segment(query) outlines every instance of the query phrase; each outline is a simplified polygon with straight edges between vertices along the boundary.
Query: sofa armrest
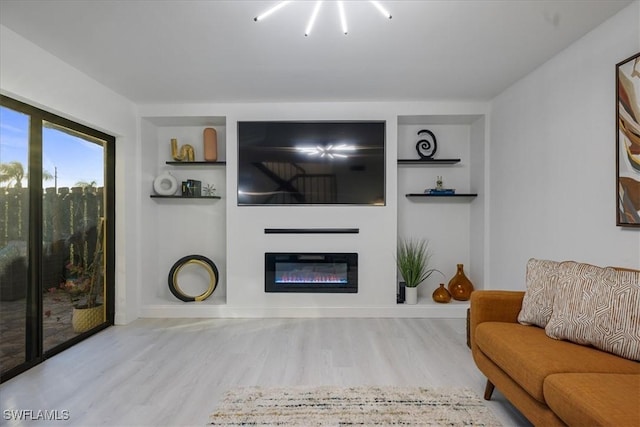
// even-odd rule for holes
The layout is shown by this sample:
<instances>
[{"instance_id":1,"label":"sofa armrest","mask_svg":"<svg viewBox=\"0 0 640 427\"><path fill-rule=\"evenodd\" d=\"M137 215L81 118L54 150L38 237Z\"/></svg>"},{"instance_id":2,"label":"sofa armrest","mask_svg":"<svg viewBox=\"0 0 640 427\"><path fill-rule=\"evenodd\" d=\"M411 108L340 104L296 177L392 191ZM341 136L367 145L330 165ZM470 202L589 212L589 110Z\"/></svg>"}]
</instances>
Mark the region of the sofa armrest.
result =
<instances>
[{"instance_id":1,"label":"sofa armrest","mask_svg":"<svg viewBox=\"0 0 640 427\"><path fill-rule=\"evenodd\" d=\"M475 329L480 323L487 322L503 322L516 323L519 312L520 312L525 291L479 290L471 293L470 310L470 320L469 324L471 345L472 350L476 352L475 343Z\"/></svg>"}]
</instances>

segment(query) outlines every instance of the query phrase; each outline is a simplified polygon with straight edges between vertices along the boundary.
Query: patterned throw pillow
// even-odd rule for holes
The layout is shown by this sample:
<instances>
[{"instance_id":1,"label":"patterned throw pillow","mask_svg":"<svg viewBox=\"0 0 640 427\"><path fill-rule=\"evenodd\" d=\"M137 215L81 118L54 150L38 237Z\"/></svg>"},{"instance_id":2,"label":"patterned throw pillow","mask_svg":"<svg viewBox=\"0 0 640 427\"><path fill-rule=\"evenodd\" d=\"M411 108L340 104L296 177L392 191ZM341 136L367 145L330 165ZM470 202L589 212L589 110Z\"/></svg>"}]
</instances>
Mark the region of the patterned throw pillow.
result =
<instances>
[{"instance_id":1,"label":"patterned throw pillow","mask_svg":"<svg viewBox=\"0 0 640 427\"><path fill-rule=\"evenodd\" d=\"M526 290L521 310L518 316L518 322L524 325L536 325L544 328L551 316L552 312L558 277L557 271L560 264L559 262L547 260L538 260L533 258L528 261L526 271Z\"/></svg>"},{"instance_id":2,"label":"patterned throw pillow","mask_svg":"<svg viewBox=\"0 0 640 427\"><path fill-rule=\"evenodd\" d=\"M552 315L545 329L548 336L557 339L563 339L580 344L591 345L599 349L633 360L640 361L640 271L623 271L610 268L602 268L586 264L564 263L559 268L559 288L556 294Z\"/></svg>"}]
</instances>

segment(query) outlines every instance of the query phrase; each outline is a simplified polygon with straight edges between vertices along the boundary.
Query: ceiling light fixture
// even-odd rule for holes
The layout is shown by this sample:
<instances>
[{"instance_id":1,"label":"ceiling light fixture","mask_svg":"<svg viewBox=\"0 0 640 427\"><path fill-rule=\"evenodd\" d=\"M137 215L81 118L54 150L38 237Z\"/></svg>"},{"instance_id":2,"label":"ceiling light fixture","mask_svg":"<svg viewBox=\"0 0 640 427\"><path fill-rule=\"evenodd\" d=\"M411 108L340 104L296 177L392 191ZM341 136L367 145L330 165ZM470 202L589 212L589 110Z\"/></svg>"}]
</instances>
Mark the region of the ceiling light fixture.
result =
<instances>
[{"instance_id":1,"label":"ceiling light fixture","mask_svg":"<svg viewBox=\"0 0 640 427\"><path fill-rule=\"evenodd\" d=\"M342 1L338 1L337 4L339 12L341 25L343 33L347 36L348 31L346 17L344 9L344 6Z\"/></svg>"},{"instance_id":2,"label":"ceiling light fixture","mask_svg":"<svg viewBox=\"0 0 640 427\"><path fill-rule=\"evenodd\" d=\"M332 144L324 146L316 145L315 147L305 146L301 147L297 147L297 150L310 156L328 157L332 159L337 157L341 158L345 158L349 157L348 152L356 151L356 147L352 145L342 144L335 146Z\"/></svg>"},{"instance_id":3,"label":"ceiling light fixture","mask_svg":"<svg viewBox=\"0 0 640 427\"><path fill-rule=\"evenodd\" d=\"M322 5L323 0L318 0L315 6L305 31L305 36L309 35L313 27L316 18Z\"/></svg>"},{"instance_id":4,"label":"ceiling light fixture","mask_svg":"<svg viewBox=\"0 0 640 427\"><path fill-rule=\"evenodd\" d=\"M374 5L380 12L385 18L390 19L392 18L392 16L379 2L379 1L374 0L370 0L370 3Z\"/></svg>"},{"instance_id":5,"label":"ceiling light fixture","mask_svg":"<svg viewBox=\"0 0 640 427\"><path fill-rule=\"evenodd\" d=\"M308 36L311 32L324 0L317 0L305 30L305 36ZM262 20L295 0L287 0L285 1L281 1L263 13L253 18L257 22ZM344 34L348 35L347 19L343 1L338 1L336 2L338 10L341 27ZM373 0L368 0L386 19L391 19L392 15L381 5L379 1Z\"/></svg>"},{"instance_id":6,"label":"ceiling light fixture","mask_svg":"<svg viewBox=\"0 0 640 427\"><path fill-rule=\"evenodd\" d=\"M282 1L277 4L262 14L255 17L254 16L254 21L258 21L262 20L278 10L290 3L291 3L292 0L285 0L287 1Z\"/></svg>"}]
</instances>

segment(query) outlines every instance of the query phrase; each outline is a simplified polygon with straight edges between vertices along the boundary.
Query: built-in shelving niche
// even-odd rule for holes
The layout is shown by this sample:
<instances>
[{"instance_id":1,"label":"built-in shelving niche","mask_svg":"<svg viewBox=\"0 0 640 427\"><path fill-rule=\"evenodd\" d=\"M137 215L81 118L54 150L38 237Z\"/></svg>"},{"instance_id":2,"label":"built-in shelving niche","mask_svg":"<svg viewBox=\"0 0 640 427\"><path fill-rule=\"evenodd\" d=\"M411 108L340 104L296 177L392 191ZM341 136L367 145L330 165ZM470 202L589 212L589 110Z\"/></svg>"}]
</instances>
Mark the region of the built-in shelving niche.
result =
<instances>
[{"instance_id":1,"label":"built-in shelving niche","mask_svg":"<svg viewBox=\"0 0 640 427\"><path fill-rule=\"evenodd\" d=\"M478 197L484 190L484 115L436 115L398 115L398 195L405 195L398 198L398 237L423 237L429 240L429 246L432 252L431 267L442 271L444 277L436 273L420 286L418 306L429 308L444 306L461 314L468 308L468 302L457 302L449 304L438 304L432 301L431 294L440 283L447 283L455 273L457 263L465 264L465 270L477 289L483 287L484 267L484 215L483 200ZM422 137L417 132L426 128L436 134L437 150L432 159L421 159L416 150L416 144ZM456 194L427 194L428 189L436 187L436 181L439 176L443 178L443 187L456 189Z\"/></svg>"},{"instance_id":2,"label":"built-in shelving niche","mask_svg":"<svg viewBox=\"0 0 640 427\"><path fill-rule=\"evenodd\" d=\"M188 179L198 179L204 184L215 184L216 191L214 196L184 197L180 195L166 196L151 194L149 202L142 204L142 218L141 239L145 247L154 250L143 250L144 273L141 288L141 314L151 316L196 316L209 317L214 315L226 306L227 283L226 252L226 131L227 121L225 116L174 117L145 117L141 118L142 165L144 192L153 192L153 179L162 172L170 171L179 182ZM219 273L219 282L213 294L203 302L183 302L172 295L168 287L168 273L175 262L182 256L197 254L205 256L215 263ZM208 285L208 277L195 266L191 272L186 267L180 274L180 285L187 294L199 295ZM203 130L207 127L216 128L218 141L218 162L203 161ZM195 149L195 162L183 162L171 160L170 138L177 138L179 146L190 143Z\"/></svg>"}]
</instances>

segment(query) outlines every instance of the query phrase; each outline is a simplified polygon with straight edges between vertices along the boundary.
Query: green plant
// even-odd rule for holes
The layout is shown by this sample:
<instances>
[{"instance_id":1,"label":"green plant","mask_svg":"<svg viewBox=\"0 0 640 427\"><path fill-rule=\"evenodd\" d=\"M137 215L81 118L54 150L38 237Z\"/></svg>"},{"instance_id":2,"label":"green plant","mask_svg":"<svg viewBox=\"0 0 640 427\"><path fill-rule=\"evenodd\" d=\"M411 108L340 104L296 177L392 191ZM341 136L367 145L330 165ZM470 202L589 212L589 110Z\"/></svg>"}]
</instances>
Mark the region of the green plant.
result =
<instances>
[{"instance_id":1,"label":"green plant","mask_svg":"<svg viewBox=\"0 0 640 427\"><path fill-rule=\"evenodd\" d=\"M405 283L405 286L411 288L416 287L435 272L442 274L439 270L432 268L428 268L431 255L428 245L427 239L400 239L398 246L396 258L396 263L399 271Z\"/></svg>"},{"instance_id":2,"label":"green plant","mask_svg":"<svg viewBox=\"0 0 640 427\"><path fill-rule=\"evenodd\" d=\"M64 281L60 284L59 289L67 293L71 302L75 308L92 308L102 304L98 301L103 289L104 280L103 261L103 246L102 242L104 229L104 219L101 218L98 231L96 247L92 262L88 263L80 257L75 257L71 256L65 266ZM49 292L55 292L56 288L50 288Z\"/></svg>"},{"instance_id":3,"label":"green plant","mask_svg":"<svg viewBox=\"0 0 640 427\"><path fill-rule=\"evenodd\" d=\"M65 265L65 280L61 283L60 288L62 291L66 292L69 297L72 304L77 308L90 308L98 305L98 298L100 291L100 285L102 272L96 269L93 264L87 267L69 262Z\"/></svg>"}]
</instances>

